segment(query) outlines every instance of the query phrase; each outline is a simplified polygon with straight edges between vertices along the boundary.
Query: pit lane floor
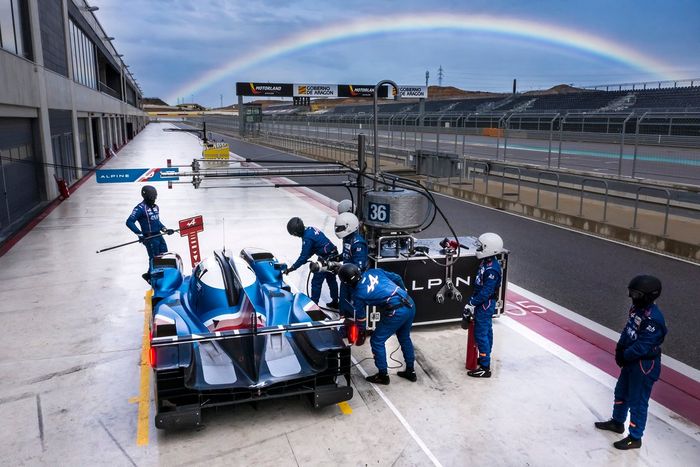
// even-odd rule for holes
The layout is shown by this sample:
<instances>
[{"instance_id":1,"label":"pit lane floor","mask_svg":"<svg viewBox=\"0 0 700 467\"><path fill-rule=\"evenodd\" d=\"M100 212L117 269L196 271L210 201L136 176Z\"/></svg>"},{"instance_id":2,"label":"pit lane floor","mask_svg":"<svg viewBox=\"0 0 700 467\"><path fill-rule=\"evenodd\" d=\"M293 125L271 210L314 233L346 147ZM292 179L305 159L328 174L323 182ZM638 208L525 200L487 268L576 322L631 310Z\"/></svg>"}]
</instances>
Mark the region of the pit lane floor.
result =
<instances>
[{"instance_id":1,"label":"pit lane floor","mask_svg":"<svg viewBox=\"0 0 700 467\"><path fill-rule=\"evenodd\" d=\"M364 382L363 373L374 373L368 345L352 350L360 365L354 370L355 397L346 405L314 410L303 400L289 399L204 412L204 429L164 432L154 429L148 377L142 363L147 288L140 277L146 266L146 251L139 245L97 255L95 250L133 239L123 222L139 199L140 184L97 185L93 177L0 259L0 299L4 333L0 361L0 414L7 428L0 444L0 454L7 465L421 465L610 465L694 465L700 457L700 434L696 369L664 360L679 371L687 395L675 412L653 401L642 449L630 452L615 451L610 444L621 436L593 430L592 422L609 417L614 379L608 372L612 355L577 335L561 336L565 323L532 323L545 314L537 306L598 331L604 337L608 332L517 287L512 287L508 314L495 321L494 377L483 380L468 379L464 370L465 334L455 324L417 329L413 335L418 357L418 383L412 383L393 376L391 385L379 388ZM333 204L304 189L194 189L188 184L168 190L161 184L158 203L164 223L172 227L182 218L202 213L206 227L199 240L203 253L224 246L235 252L246 246L267 248L284 261L293 262L300 248L299 240L286 234L286 222L293 214L322 229L332 238ZM201 150L197 140L189 134L161 132L166 125L151 124L107 164L105 168L161 166L168 157L175 163L188 164ZM169 249L187 257L186 239L168 236ZM291 285L303 288L307 276L305 267L290 276ZM658 384L654 396L669 394ZM389 352L398 346L393 339L386 344ZM229 186L252 182L228 181Z\"/></svg>"}]
</instances>

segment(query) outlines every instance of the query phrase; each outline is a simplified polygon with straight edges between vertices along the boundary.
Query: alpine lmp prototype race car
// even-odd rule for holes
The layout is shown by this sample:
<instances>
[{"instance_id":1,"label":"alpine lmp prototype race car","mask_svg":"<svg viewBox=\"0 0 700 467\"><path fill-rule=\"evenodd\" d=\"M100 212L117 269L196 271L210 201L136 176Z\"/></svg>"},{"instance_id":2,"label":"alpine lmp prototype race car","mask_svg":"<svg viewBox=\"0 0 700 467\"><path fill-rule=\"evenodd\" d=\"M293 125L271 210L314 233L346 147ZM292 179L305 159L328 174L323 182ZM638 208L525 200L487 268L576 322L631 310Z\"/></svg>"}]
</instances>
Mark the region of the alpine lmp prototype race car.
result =
<instances>
[{"instance_id":1,"label":"alpine lmp prototype race car","mask_svg":"<svg viewBox=\"0 0 700 467\"><path fill-rule=\"evenodd\" d=\"M181 259L177 254L167 253L154 259L151 271L151 284L153 288L151 334L151 364L153 368L156 406L155 426L163 429L201 424L201 408L249 402L295 395L308 395L316 408L348 400L354 395L350 383L351 353L341 331L343 320L332 320L304 294L292 292L281 274L287 268L267 251L256 249L243 249L238 257L224 250L215 252L213 257L204 260L195 267L191 276L183 276Z\"/></svg>"}]
</instances>

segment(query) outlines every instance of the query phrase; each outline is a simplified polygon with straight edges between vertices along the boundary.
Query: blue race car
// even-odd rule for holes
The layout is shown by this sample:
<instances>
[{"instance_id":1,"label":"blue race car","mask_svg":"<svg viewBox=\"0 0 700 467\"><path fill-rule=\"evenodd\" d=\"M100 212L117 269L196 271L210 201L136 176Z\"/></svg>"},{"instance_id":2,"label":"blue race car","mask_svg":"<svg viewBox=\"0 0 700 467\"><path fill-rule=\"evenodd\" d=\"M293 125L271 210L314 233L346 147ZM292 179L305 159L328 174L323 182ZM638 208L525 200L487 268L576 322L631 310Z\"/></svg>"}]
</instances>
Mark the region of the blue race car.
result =
<instances>
[{"instance_id":1,"label":"blue race car","mask_svg":"<svg viewBox=\"0 0 700 467\"><path fill-rule=\"evenodd\" d=\"M213 257L204 260L195 267L191 276L183 275L180 257L170 252L154 259L151 270L151 283L153 288L151 332L151 364L153 368L156 409L155 424L158 429L201 424L201 409L211 407L298 395L308 395L316 408L348 400L354 395L350 382L351 357L349 344L342 338L342 320L332 320L306 295L293 292L283 280L282 273L287 267L265 250L243 249L239 257L230 255L228 251L216 251Z\"/></svg>"}]
</instances>

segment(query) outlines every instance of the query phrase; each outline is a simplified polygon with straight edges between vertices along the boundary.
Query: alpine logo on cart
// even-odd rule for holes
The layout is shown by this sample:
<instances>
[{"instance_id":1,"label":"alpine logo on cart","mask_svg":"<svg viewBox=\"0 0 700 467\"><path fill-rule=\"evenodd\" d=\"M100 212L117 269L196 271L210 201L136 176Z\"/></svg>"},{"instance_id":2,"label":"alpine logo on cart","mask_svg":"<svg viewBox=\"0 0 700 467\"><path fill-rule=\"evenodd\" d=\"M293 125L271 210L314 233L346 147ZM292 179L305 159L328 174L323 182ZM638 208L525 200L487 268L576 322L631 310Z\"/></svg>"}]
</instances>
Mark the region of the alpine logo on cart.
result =
<instances>
[{"instance_id":1,"label":"alpine logo on cart","mask_svg":"<svg viewBox=\"0 0 700 467\"><path fill-rule=\"evenodd\" d=\"M167 167L166 168L120 169L101 169L96 171L96 181L99 183L120 183L143 182L175 181L179 179L178 173L179 168Z\"/></svg>"},{"instance_id":2,"label":"alpine logo on cart","mask_svg":"<svg viewBox=\"0 0 700 467\"><path fill-rule=\"evenodd\" d=\"M179 221L180 236L188 237L188 242L192 267L193 268L201 261L201 257L198 239L198 233L204 231L203 218L201 215L184 219Z\"/></svg>"}]
</instances>

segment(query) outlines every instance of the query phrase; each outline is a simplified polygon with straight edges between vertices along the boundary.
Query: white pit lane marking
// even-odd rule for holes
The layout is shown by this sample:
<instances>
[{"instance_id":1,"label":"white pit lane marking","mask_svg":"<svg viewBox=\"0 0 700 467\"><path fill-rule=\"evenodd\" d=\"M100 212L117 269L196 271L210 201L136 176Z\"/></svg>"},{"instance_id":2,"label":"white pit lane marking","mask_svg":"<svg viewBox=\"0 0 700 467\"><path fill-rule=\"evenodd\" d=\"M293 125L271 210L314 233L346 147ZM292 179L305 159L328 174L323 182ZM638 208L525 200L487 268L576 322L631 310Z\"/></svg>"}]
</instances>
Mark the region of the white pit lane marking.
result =
<instances>
[{"instance_id":1,"label":"white pit lane marking","mask_svg":"<svg viewBox=\"0 0 700 467\"><path fill-rule=\"evenodd\" d=\"M384 401L407 431L435 466L443 467L442 465L436 457L435 457L427 446L409 424L399 411L378 386L372 383L369 383L371 386ZM351 357L353 363L359 370L364 377L367 377L368 375L361 365L359 365L355 357Z\"/></svg>"},{"instance_id":2,"label":"white pit lane marking","mask_svg":"<svg viewBox=\"0 0 700 467\"><path fill-rule=\"evenodd\" d=\"M524 337L591 378L597 381L612 391L616 384L617 379L578 356L523 325L507 315L502 315L498 320ZM649 403L649 413L693 439L700 441L700 433L692 422L684 421L685 418L679 419L679 415L650 398ZM606 336L615 332L608 330L604 334L599 331L599 328L608 329L596 323L591 322L595 326L588 326L588 319L576 314L576 313L513 284L509 282L508 287L527 298L569 318L587 327ZM674 359L663 354L664 364L670 366L668 362ZM697 371L675 360L676 365L684 366L692 370ZM693 378L697 375L692 371L687 376ZM572 319L575 315L578 319Z\"/></svg>"}]
</instances>

